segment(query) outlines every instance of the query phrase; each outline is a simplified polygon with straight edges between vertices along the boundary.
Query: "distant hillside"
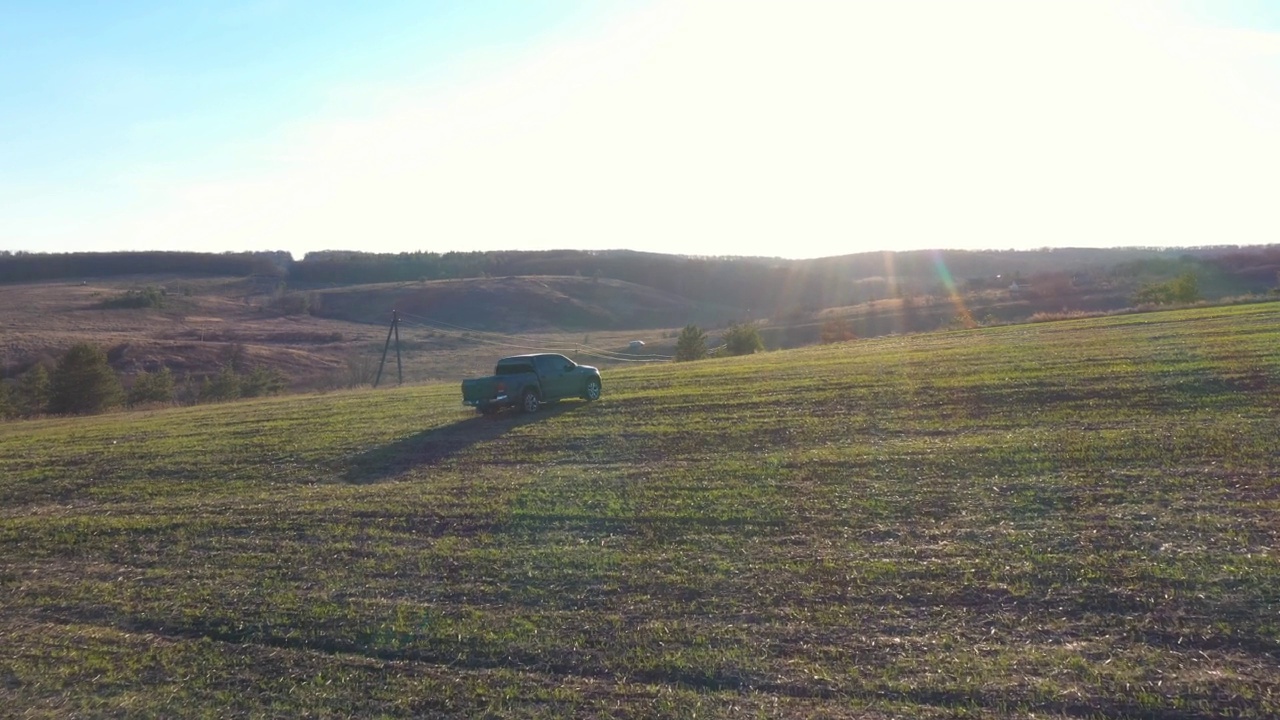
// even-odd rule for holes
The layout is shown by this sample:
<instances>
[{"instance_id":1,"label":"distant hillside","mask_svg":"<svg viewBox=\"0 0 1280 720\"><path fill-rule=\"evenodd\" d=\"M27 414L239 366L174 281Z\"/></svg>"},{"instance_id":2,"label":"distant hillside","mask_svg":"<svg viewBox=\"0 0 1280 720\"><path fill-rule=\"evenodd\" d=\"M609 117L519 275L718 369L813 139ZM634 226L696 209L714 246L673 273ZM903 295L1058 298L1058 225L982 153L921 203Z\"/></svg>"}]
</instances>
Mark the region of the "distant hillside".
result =
<instances>
[{"instance_id":1,"label":"distant hillside","mask_svg":"<svg viewBox=\"0 0 1280 720\"><path fill-rule=\"evenodd\" d=\"M79 280L0 284L0 382L11 385L37 365L50 369L74 343L89 342L104 350L113 369L129 384L140 372L169 368L185 392L232 363L247 369L265 367L284 373L292 389L339 387L371 381L384 347L392 308L404 313L399 333L400 362L391 354L387 377L413 382L456 378L488 372L499 356L533 349L563 352L599 366L627 362L599 356L599 352L631 352L630 341L644 341L643 354L672 354L675 339L671 329L692 321L712 326L721 319L715 305L696 305L677 297L622 281L573 277L496 278L384 284L317 291L289 292L276 278L199 278L178 273ZM161 304L153 307L127 307L113 301L143 290L157 292Z\"/></svg>"},{"instance_id":2,"label":"distant hillside","mask_svg":"<svg viewBox=\"0 0 1280 720\"><path fill-rule=\"evenodd\" d=\"M740 317L767 317L918 295L944 297L1017 285L1055 288L1056 309L1071 308L1080 295L1089 294L1097 301L1097 288L1110 288L1112 297L1101 304L1122 307L1141 283L1165 280L1186 271L1197 274L1206 298L1266 291L1276 285L1280 262L1280 245L1248 247L1223 246L1189 249L1121 248L1106 249L1064 248L1023 251L951 251L871 252L808 260L749 257L691 257L629 251L517 251L382 254L347 251L314 252L297 262L286 253L143 253L0 254L0 283L121 276L142 273L253 277L279 289L322 291L369 284L538 276L565 276L618 281L646 287L678 304L714 305ZM625 307L598 308L567 303L559 310L568 325L631 323ZM643 307L637 320L643 324L666 322L662 310L652 320L648 301L636 297Z\"/></svg>"},{"instance_id":3,"label":"distant hillside","mask_svg":"<svg viewBox=\"0 0 1280 720\"><path fill-rule=\"evenodd\" d=\"M315 292L319 304L313 315L353 322L386 322L393 308L410 317L423 317L470 328L517 333L543 329L574 330L628 329L680 326L698 317L711 318L715 309L700 307L685 298L624 281L578 277L514 276L510 277L366 285Z\"/></svg>"},{"instance_id":4,"label":"distant hillside","mask_svg":"<svg viewBox=\"0 0 1280 720\"><path fill-rule=\"evenodd\" d=\"M746 257L690 257L628 251L587 252L581 251L380 254L353 252L312 253L290 267L289 281L293 287L318 288L352 284L474 277L567 275L616 279L642 285L696 302L713 302L753 316L769 316L797 309L815 310L914 294L940 294L949 292L948 286L984 285L999 278L1029 277L1038 273L1091 270L1101 273L1112 267L1135 262L1176 262L1184 251L1127 248L1123 249L1064 249L1029 251L928 251L863 253L810 260Z\"/></svg>"},{"instance_id":5,"label":"distant hillside","mask_svg":"<svg viewBox=\"0 0 1280 720\"><path fill-rule=\"evenodd\" d=\"M74 342L90 341L107 350L114 369L127 376L164 366L196 381L216 372L233 355L286 373L295 387L335 386L381 355L392 309L404 314L401 350L406 379L424 380L487 370L496 355L530 349L626 352L632 340L643 340L648 354L673 354L675 329L694 322L714 336L733 321L756 321L769 348L798 347L845 335L862 338L1025 321L1034 317L1106 312L1133 306L1140 290L1189 275L1205 300L1272 291L1280 282L1280 245L1250 248L1212 248L1184 251L1144 249L873 253L804 261L755 258L696 258L633 252L422 253L403 255L322 252L296 263L285 253L202 254L198 253L0 254L0 377L12 380L38 363L47 367ZM156 294L164 301L157 307L127 307L119 301Z\"/></svg>"}]
</instances>

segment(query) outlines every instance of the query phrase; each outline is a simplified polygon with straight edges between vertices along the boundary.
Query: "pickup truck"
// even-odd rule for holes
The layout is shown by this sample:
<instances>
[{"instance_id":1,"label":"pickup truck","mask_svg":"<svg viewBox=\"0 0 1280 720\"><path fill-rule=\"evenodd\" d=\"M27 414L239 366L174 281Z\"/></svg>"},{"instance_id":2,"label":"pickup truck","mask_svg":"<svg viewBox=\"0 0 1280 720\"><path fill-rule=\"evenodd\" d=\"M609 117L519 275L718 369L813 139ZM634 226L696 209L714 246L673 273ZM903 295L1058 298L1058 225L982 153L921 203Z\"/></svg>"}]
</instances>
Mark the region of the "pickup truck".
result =
<instances>
[{"instance_id":1,"label":"pickup truck","mask_svg":"<svg viewBox=\"0 0 1280 720\"><path fill-rule=\"evenodd\" d=\"M490 414L506 406L515 406L527 413L536 412L542 404L553 403L565 398L579 397L592 402L600 397L602 386L598 368L578 364L560 354L540 353L513 356L499 359L493 376L463 380L462 385L463 403L476 408L481 414Z\"/></svg>"}]
</instances>

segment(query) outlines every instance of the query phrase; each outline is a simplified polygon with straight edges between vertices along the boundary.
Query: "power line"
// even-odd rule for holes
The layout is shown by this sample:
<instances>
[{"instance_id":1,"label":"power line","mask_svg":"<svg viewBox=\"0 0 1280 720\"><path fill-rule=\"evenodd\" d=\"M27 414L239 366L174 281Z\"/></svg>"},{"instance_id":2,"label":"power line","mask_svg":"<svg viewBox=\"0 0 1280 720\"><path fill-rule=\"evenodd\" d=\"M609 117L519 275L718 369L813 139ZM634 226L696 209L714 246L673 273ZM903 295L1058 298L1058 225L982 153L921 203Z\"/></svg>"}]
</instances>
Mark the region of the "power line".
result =
<instances>
[{"instance_id":1,"label":"power line","mask_svg":"<svg viewBox=\"0 0 1280 720\"><path fill-rule=\"evenodd\" d=\"M668 362L671 356L616 357L608 351L600 351L584 346L577 346L573 348L549 348L543 345L535 346L489 339L484 337L464 336L462 332L455 330L444 330L422 322L413 322L414 325L440 333L482 344L518 349L581 355L617 362L637 362L641 363ZM473 331L478 334L486 334L505 337L498 333L482 333L482 331ZM405 322L406 314L401 313L401 323ZM519 339L521 336L510 336Z\"/></svg>"},{"instance_id":2,"label":"power line","mask_svg":"<svg viewBox=\"0 0 1280 720\"><path fill-rule=\"evenodd\" d=\"M651 359L631 359L603 356L588 352L582 352L580 351L574 354L583 355L589 357L594 357L614 362L635 363L649 364L656 363L666 363L671 361L669 360L657 358Z\"/></svg>"},{"instance_id":3,"label":"power line","mask_svg":"<svg viewBox=\"0 0 1280 720\"><path fill-rule=\"evenodd\" d=\"M547 348L544 346L532 346L506 342L480 337L464 337L463 333L458 331L445 330L422 323L414 323L418 326L444 334L484 344L530 350L538 350L546 352L573 352L573 351L560 348Z\"/></svg>"},{"instance_id":4,"label":"power line","mask_svg":"<svg viewBox=\"0 0 1280 720\"><path fill-rule=\"evenodd\" d=\"M400 313L400 317L409 317L416 318L426 327L443 332L447 331L431 326L442 326L477 335L502 338L501 344L522 349L541 349L543 346L533 347L508 342L508 338L528 342L539 342L536 338L511 334L500 333L475 329L431 318L404 313ZM573 352L622 361L633 359L640 361L658 361L671 360L675 357L669 355L626 353L593 347L582 344L578 344ZM564 350L554 350L558 352L567 352Z\"/></svg>"},{"instance_id":5,"label":"power line","mask_svg":"<svg viewBox=\"0 0 1280 720\"><path fill-rule=\"evenodd\" d=\"M413 317L427 324L443 326L461 331L477 334L492 335L508 338L513 338L526 341L537 342L537 338L475 329L427 317L408 314L402 312L400 317Z\"/></svg>"}]
</instances>

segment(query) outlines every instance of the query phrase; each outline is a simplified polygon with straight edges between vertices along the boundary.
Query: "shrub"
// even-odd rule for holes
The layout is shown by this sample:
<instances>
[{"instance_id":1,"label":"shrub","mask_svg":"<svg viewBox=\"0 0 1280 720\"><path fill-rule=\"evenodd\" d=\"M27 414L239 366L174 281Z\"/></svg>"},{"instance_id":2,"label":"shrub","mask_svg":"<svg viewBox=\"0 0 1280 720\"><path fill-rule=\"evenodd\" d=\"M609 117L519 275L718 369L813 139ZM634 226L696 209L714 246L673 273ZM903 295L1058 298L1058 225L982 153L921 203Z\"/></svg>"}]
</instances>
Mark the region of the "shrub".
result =
<instances>
[{"instance_id":1,"label":"shrub","mask_svg":"<svg viewBox=\"0 0 1280 720\"><path fill-rule=\"evenodd\" d=\"M1170 281L1159 283L1149 283L1142 286L1134 295L1133 302L1139 305L1147 304L1162 305L1181 303L1192 303L1202 299L1198 286L1198 281L1194 273L1188 271Z\"/></svg>"},{"instance_id":2,"label":"shrub","mask_svg":"<svg viewBox=\"0 0 1280 720\"><path fill-rule=\"evenodd\" d=\"M1174 301L1180 303L1192 303L1201 300L1202 296L1199 290L1197 276L1193 273L1188 271L1171 281L1171 288Z\"/></svg>"},{"instance_id":3,"label":"shrub","mask_svg":"<svg viewBox=\"0 0 1280 720\"><path fill-rule=\"evenodd\" d=\"M726 354L734 356L752 354L764 350L764 344L757 327L751 323L737 323L730 326L723 337Z\"/></svg>"},{"instance_id":4,"label":"shrub","mask_svg":"<svg viewBox=\"0 0 1280 720\"><path fill-rule=\"evenodd\" d=\"M321 297L318 293L302 292L287 292L270 301L269 308L282 315L291 316L313 314L318 314L321 307Z\"/></svg>"},{"instance_id":5,"label":"shrub","mask_svg":"<svg viewBox=\"0 0 1280 720\"><path fill-rule=\"evenodd\" d=\"M821 343L828 344L848 341L856 338L847 318L841 317L828 319L823 325L821 331Z\"/></svg>"},{"instance_id":6,"label":"shrub","mask_svg":"<svg viewBox=\"0 0 1280 720\"><path fill-rule=\"evenodd\" d=\"M348 388L371 386L375 378L378 363L372 356L365 354L352 354L345 359L345 374L341 379L343 384Z\"/></svg>"},{"instance_id":7,"label":"shrub","mask_svg":"<svg viewBox=\"0 0 1280 720\"><path fill-rule=\"evenodd\" d=\"M164 308L166 290L152 286L148 286L141 290L129 290L120 296L103 301L102 306L106 308L123 308L127 309L138 308Z\"/></svg>"},{"instance_id":8,"label":"shrub","mask_svg":"<svg viewBox=\"0 0 1280 720\"><path fill-rule=\"evenodd\" d=\"M1095 311L1073 310L1064 310L1056 312L1041 311L1034 314L1028 319L1028 322L1035 323L1099 317L1103 317L1116 314L1114 311Z\"/></svg>"}]
</instances>

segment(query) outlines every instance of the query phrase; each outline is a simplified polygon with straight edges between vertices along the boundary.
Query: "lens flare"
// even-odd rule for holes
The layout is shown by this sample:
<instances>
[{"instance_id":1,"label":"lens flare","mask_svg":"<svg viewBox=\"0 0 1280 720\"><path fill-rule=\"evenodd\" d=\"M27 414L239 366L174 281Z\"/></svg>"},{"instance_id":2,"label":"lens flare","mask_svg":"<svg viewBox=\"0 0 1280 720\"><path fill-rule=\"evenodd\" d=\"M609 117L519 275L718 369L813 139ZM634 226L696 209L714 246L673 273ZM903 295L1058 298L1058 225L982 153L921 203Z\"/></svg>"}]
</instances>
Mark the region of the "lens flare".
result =
<instances>
[{"instance_id":1,"label":"lens flare","mask_svg":"<svg viewBox=\"0 0 1280 720\"><path fill-rule=\"evenodd\" d=\"M885 267L885 277L887 285L887 297L893 298L898 296L898 287L894 253L885 251L883 255Z\"/></svg>"},{"instance_id":2,"label":"lens flare","mask_svg":"<svg viewBox=\"0 0 1280 720\"><path fill-rule=\"evenodd\" d=\"M966 328L976 328L978 325L965 305L962 297L940 251L934 250L932 255L936 273L944 286L956 311L957 318L963 323Z\"/></svg>"}]
</instances>

